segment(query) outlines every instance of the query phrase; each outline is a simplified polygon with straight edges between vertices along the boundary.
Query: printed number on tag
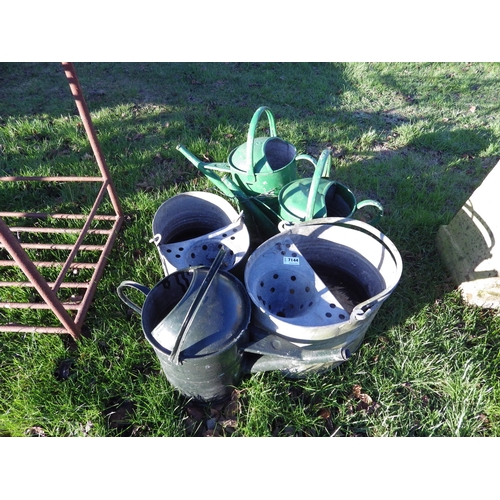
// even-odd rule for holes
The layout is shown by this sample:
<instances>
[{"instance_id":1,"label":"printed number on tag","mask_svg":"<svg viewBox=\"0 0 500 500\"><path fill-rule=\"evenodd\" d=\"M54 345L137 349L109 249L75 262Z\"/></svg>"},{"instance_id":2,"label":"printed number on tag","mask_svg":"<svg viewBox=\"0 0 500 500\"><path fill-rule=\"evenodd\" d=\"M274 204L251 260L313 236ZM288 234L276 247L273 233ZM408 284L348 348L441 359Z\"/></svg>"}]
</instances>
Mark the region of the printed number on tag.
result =
<instances>
[{"instance_id":1,"label":"printed number on tag","mask_svg":"<svg viewBox=\"0 0 500 500\"><path fill-rule=\"evenodd\" d=\"M283 257L283 264L288 265L299 265L299 257Z\"/></svg>"}]
</instances>

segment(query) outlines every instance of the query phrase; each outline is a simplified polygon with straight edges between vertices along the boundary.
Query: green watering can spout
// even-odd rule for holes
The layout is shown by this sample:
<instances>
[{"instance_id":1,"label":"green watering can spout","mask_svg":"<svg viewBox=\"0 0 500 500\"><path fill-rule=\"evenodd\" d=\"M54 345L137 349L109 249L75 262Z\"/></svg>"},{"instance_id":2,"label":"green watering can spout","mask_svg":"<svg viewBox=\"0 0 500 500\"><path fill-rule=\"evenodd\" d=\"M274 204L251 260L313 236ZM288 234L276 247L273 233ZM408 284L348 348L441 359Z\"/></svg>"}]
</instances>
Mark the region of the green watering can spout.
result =
<instances>
[{"instance_id":1,"label":"green watering can spout","mask_svg":"<svg viewBox=\"0 0 500 500\"><path fill-rule=\"evenodd\" d=\"M213 170L219 170L225 172L230 172L228 164L222 163L211 163L203 162L181 144L180 144L175 148L182 154L199 170L219 189L227 196L231 198L235 196L231 190Z\"/></svg>"},{"instance_id":2,"label":"green watering can spout","mask_svg":"<svg viewBox=\"0 0 500 500\"><path fill-rule=\"evenodd\" d=\"M230 198L236 199L246 213L251 215L258 225L258 231L269 237L278 233L277 223L261 210L252 197L248 195L232 180L231 176L224 176L221 178L215 171L214 166L223 166L226 164L207 163L203 162L181 144L175 148L181 153L199 170L224 194ZM272 212L269 208L267 212Z\"/></svg>"},{"instance_id":3,"label":"green watering can spout","mask_svg":"<svg viewBox=\"0 0 500 500\"><path fill-rule=\"evenodd\" d=\"M194 165L199 169L217 170L229 173L230 171L229 165L226 163L207 162L203 162L191 152L184 147L181 143L175 148L181 153Z\"/></svg>"}]
</instances>

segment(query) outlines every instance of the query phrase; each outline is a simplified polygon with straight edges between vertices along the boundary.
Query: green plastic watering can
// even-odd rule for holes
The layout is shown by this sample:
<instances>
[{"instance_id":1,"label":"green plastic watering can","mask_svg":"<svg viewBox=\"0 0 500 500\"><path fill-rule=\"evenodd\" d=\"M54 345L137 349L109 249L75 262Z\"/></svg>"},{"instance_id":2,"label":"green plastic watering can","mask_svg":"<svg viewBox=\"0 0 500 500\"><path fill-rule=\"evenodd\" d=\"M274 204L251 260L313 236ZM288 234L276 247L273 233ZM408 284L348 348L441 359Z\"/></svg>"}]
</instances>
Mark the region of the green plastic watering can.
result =
<instances>
[{"instance_id":1,"label":"green plastic watering can","mask_svg":"<svg viewBox=\"0 0 500 500\"><path fill-rule=\"evenodd\" d=\"M355 195L345 186L337 182L328 179L331 166L330 149L325 149L321 154L317 162L307 155L302 155L304 159L309 159L316 167L312 178L297 179L284 186L280 191L278 196L279 206L279 215L282 220L290 222L301 222L324 217L340 217L351 218L358 209L367 206L374 206L379 213L369 222L373 225L378 222L383 214L383 206L376 200L365 200L357 202Z\"/></svg>"},{"instance_id":2,"label":"green plastic watering can","mask_svg":"<svg viewBox=\"0 0 500 500\"><path fill-rule=\"evenodd\" d=\"M282 187L297 178L296 157L297 152L295 147L277 136L274 117L270 109L264 105L256 110L251 120L247 136L247 142L234 149L229 155L228 163L211 163L203 162L181 145L176 147L192 163L201 170L200 166L206 171L219 171L230 175L234 183L248 195L253 196L264 194L273 196L277 194ZM255 137L257 125L261 116L265 111L269 122L269 137Z\"/></svg>"}]
</instances>

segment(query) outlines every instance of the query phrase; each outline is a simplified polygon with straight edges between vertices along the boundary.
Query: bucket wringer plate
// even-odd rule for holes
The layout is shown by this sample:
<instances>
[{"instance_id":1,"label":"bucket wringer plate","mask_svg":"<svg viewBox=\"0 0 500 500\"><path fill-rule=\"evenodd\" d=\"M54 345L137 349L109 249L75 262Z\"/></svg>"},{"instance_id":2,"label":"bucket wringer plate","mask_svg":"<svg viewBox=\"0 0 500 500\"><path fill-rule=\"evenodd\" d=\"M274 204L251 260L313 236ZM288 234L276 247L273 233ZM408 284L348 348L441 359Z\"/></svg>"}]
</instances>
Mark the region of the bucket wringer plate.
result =
<instances>
[{"instance_id":1,"label":"bucket wringer plate","mask_svg":"<svg viewBox=\"0 0 500 500\"><path fill-rule=\"evenodd\" d=\"M357 341L349 347L352 352L361 342L365 332L383 302L388 298L399 281L402 270L402 262L399 252L388 238L368 224L351 219L333 218L323 218L293 225L266 241L251 254L245 266L245 285L254 306L252 321L258 327L302 345L311 345L319 341L337 345Z\"/></svg>"},{"instance_id":2,"label":"bucket wringer plate","mask_svg":"<svg viewBox=\"0 0 500 500\"><path fill-rule=\"evenodd\" d=\"M250 245L250 237L241 212L239 215L226 199L211 193L201 192L188 192L174 196L163 203L155 214L152 227L153 235L152 241L157 246L165 276L178 270L198 266L210 266L219 251L222 247L229 249L221 267L226 270L230 270L238 264L246 254Z\"/></svg>"}]
</instances>

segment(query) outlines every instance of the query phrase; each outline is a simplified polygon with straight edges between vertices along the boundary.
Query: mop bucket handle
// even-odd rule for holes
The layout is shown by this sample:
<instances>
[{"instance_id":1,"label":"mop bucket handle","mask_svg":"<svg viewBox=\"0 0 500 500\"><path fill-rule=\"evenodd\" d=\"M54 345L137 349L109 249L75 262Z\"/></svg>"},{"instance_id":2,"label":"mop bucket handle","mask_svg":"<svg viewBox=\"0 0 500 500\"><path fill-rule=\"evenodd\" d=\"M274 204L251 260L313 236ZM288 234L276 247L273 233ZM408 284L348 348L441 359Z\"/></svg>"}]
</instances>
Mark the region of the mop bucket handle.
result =
<instances>
[{"instance_id":1,"label":"mop bucket handle","mask_svg":"<svg viewBox=\"0 0 500 500\"><path fill-rule=\"evenodd\" d=\"M138 290L146 296L152 291L147 287L139 284L133 281L127 280L121 283L117 288L117 293L120 299L129 307L138 314L142 314L142 308L137 305L128 298L124 293L124 288L133 288Z\"/></svg>"},{"instance_id":2,"label":"mop bucket handle","mask_svg":"<svg viewBox=\"0 0 500 500\"><path fill-rule=\"evenodd\" d=\"M364 319L372 313L372 308L387 298L392 292L399 281L402 271L403 265L401 255L393 242L370 224L348 218L331 217L302 222L300 225L334 225L349 228L360 231L377 240L389 253L393 259L396 267L397 276L394 280L393 284L378 294L363 302L355 306L350 316L358 320ZM279 226L279 231L282 233L288 230L296 224L284 221Z\"/></svg>"},{"instance_id":3,"label":"mop bucket handle","mask_svg":"<svg viewBox=\"0 0 500 500\"><path fill-rule=\"evenodd\" d=\"M275 122L274 117L270 109L266 106L260 106L255 112L251 120L247 136L246 152L247 170L248 174L252 175L254 174L253 153L253 146L257 124L261 115L265 111L267 115L269 123L270 129L270 137L276 137L277 135Z\"/></svg>"}]
</instances>

